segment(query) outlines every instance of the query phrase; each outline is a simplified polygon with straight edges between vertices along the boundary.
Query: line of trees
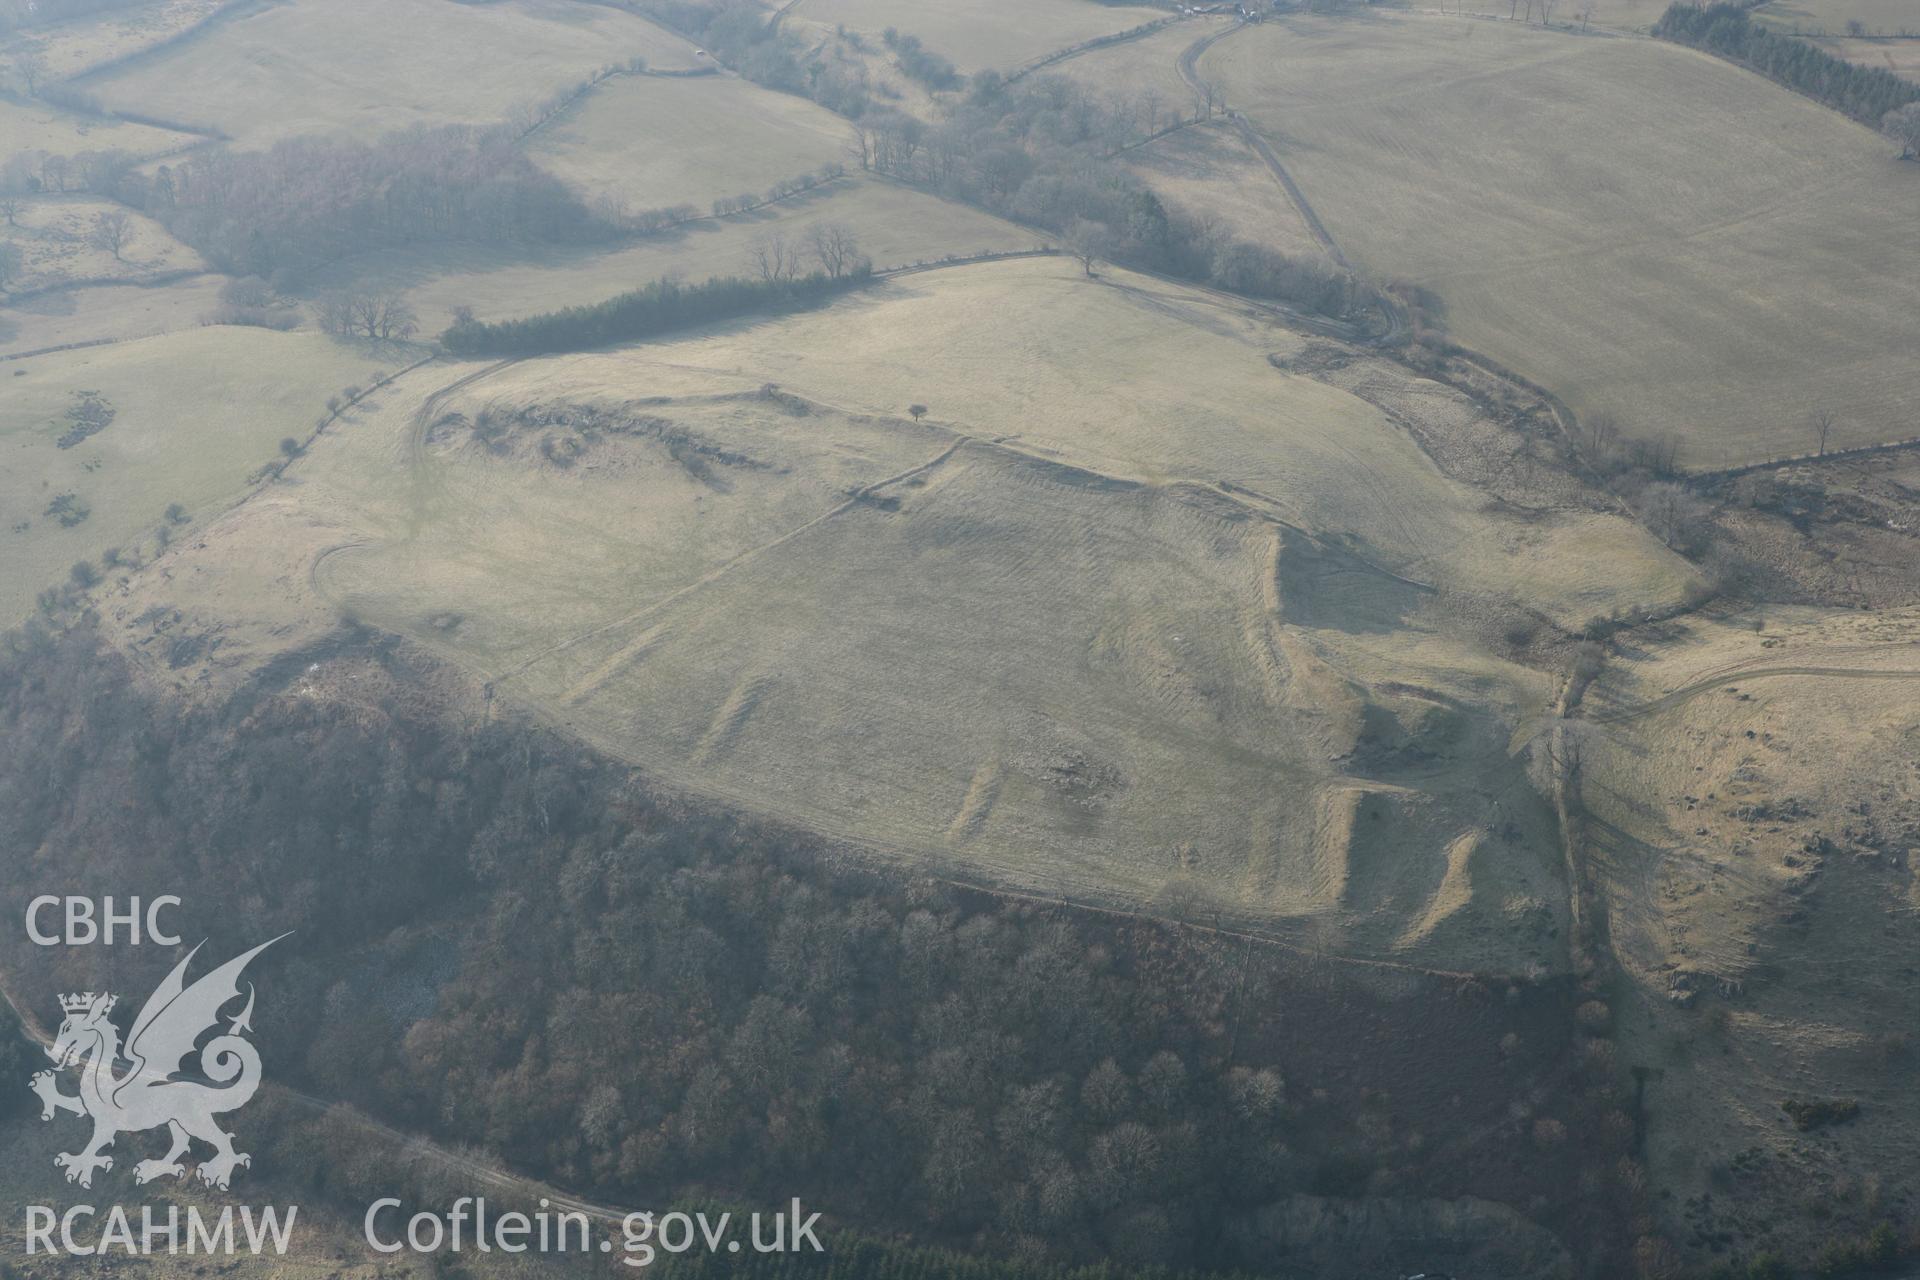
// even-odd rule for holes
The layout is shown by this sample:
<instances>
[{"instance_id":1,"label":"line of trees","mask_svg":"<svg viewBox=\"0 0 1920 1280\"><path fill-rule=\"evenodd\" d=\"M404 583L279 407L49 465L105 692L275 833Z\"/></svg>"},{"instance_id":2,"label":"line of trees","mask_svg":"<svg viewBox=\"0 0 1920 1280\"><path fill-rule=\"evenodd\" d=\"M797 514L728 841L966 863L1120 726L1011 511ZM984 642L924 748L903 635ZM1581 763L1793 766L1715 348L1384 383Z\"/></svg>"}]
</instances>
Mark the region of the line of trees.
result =
<instances>
[{"instance_id":1,"label":"line of trees","mask_svg":"<svg viewBox=\"0 0 1920 1280\"><path fill-rule=\"evenodd\" d=\"M783 244L761 269L759 277L716 277L692 286L665 277L601 303L577 306L516 320L485 322L470 318L460 320L441 334L440 345L453 356L471 357L546 354L638 340L689 327L743 316L780 314L816 306L872 280L871 266L862 262L839 276L821 270L801 275L791 268L790 250Z\"/></svg>"},{"instance_id":2,"label":"line of trees","mask_svg":"<svg viewBox=\"0 0 1920 1280\"><path fill-rule=\"evenodd\" d=\"M931 92L947 91L960 87L963 82L953 63L945 57L925 48L917 36L899 33L894 27L887 27L882 34L883 42L892 53L903 74Z\"/></svg>"},{"instance_id":3,"label":"line of trees","mask_svg":"<svg viewBox=\"0 0 1920 1280\"><path fill-rule=\"evenodd\" d=\"M1736 61L1869 125L1879 125L1889 114L1920 99L1920 87L1884 68L1861 66L1836 57L1803 40L1776 33L1750 19L1745 5L1722 2L1703 7L1676 1L1654 27L1654 35Z\"/></svg>"},{"instance_id":4,"label":"line of trees","mask_svg":"<svg viewBox=\"0 0 1920 1280\"><path fill-rule=\"evenodd\" d=\"M863 69L855 65L835 65L808 54L804 46L783 27L768 23L765 9L751 0L613 0L699 42L724 64L764 87L802 95L840 114L854 118L870 107L873 90ZM919 67L924 74L935 67L931 62Z\"/></svg>"},{"instance_id":5,"label":"line of trees","mask_svg":"<svg viewBox=\"0 0 1920 1280\"><path fill-rule=\"evenodd\" d=\"M0 162L0 194L64 194L80 192L112 194L139 163L139 157L124 150L110 149L63 153L34 149L21 149Z\"/></svg>"},{"instance_id":6,"label":"line of trees","mask_svg":"<svg viewBox=\"0 0 1920 1280\"><path fill-rule=\"evenodd\" d=\"M1363 297L1351 278L1321 261L1297 258L1239 237L1219 218L1169 207L1113 155L1166 124L1165 105L1152 98L1107 100L1060 76L1039 76L1008 84L996 75L982 74L941 122L933 125L895 109L869 111L856 122L856 143L863 165L1009 217L1053 230L1083 262L1100 257L1337 317L1350 315Z\"/></svg>"},{"instance_id":7,"label":"line of trees","mask_svg":"<svg viewBox=\"0 0 1920 1280\"><path fill-rule=\"evenodd\" d=\"M626 6L699 40L721 60L761 85L803 95L855 122L857 163L1053 231L1116 261L1288 304L1331 317L1347 317L1364 304L1364 294L1348 276L1316 260L1298 259L1231 235L1218 218L1169 209L1116 159L1116 153L1161 131L1178 114L1156 90L1101 99L1064 76L1032 76L1009 84L998 72L980 72L969 81L941 74L941 60L911 36L892 31L883 38L906 72L931 88L967 90L935 125L877 101L859 65L813 57L781 28L766 22L764 9L745 0L621 0Z\"/></svg>"}]
</instances>

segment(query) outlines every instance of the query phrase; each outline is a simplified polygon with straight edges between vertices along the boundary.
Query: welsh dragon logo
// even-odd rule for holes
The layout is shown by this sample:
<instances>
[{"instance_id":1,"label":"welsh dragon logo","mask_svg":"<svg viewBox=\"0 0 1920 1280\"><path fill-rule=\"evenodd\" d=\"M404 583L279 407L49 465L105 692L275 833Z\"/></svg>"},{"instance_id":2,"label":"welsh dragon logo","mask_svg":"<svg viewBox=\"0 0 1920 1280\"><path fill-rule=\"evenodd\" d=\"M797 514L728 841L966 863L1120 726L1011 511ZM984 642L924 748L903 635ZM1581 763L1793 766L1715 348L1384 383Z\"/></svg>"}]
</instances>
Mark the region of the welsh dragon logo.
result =
<instances>
[{"instance_id":1,"label":"welsh dragon logo","mask_svg":"<svg viewBox=\"0 0 1920 1280\"><path fill-rule=\"evenodd\" d=\"M40 1071L30 1085L43 1102L43 1121L62 1111L92 1117L93 1137L79 1153L55 1155L69 1182L90 1188L95 1170L112 1170L114 1160L103 1153L121 1133L167 1127L171 1145L163 1158L138 1161L134 1180L141 1185L164 1176L185 1177L186 1167L181 1161L195 1139L213 1147L216 1154L199 1165L198 1176L210 1186L226 1190L237 1167L250 1165L250 1156L239 1152L214 1117L241 1109L256 1093L262 1076L259 1054L242 1033L249 1032L255 997L249 983L245 1008L199 1050L199 1070L212 1083L174 1078L205 1033L218 1027L221 1010L240 995L239 978L248 963L279 938L246 952L188 986L184 976L199 947L182 959L141 1008L123 1045L119 1031L110 1018L118 997L90 992L61 997L64 1019L47 1053L59 1069L80 1068L79 1095L62 1094L55 1071ZM115 1072L121 1061L130 1065L123 1075Z\"/></svg>"}]
</instances>

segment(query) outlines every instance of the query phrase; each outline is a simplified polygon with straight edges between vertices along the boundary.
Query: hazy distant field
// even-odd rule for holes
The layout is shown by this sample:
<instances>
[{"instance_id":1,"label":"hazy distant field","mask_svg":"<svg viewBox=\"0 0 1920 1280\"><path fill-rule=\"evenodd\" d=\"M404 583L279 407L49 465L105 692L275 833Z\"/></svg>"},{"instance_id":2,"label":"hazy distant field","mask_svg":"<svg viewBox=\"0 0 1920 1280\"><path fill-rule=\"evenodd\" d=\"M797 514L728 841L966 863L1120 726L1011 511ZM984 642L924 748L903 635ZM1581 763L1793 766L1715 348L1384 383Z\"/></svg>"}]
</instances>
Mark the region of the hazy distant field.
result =
<instances>
[{"instance_id":1,"label":"hazy distant field","mask_svg":"<svg viewBox=\"0 0 1920 1280\"><path fill-rule=\"evenodd\" d=\"M1911 436L1920 390L1908 368L1920 338L1920 245L1911 234L1920 166L1900 164L1884 138L1717 59L1644 40L1577 39L1501 23L1384 15L1364 21L1293 20L1268 24L1215 46L1202 65L1269 136L1348 255L1378 278L1408 277L1440 293L1452 334L1557 390L1579 411L1614 410L1630 432L1674 431L1690 465L1710 465L1812 448L1805 420L1816 407L1836 414L1835 444Z\"/></svg>"},{"instance_id":2,"label":"hazy distant field","mask_svg":"<svg viewBox=\"0 0 1920 1280\"><path fill-rule=\"evenodd\" d=\"M23 201L15 226L0 222L0 242L12 243L21 250L26 269L14 288L19 293L77 281L108 279L134 281L180 270L202 270L205 264L193 250L176 240L156 222L136 214L128 214L129 235L117 259L110 250L93 243L90 238L97 216L120 207L104 200L80 196L72 197L42 197Z\"/></svg>"},{"instance_id":3,"label":"hazy distant field","mask_svg":"<svg viewBox=\"0 0 1920 1280\"><path fill-rule=\"evenodd\" d=\"M190 28L233 1L229 0L153 0L124 9L110 10L78 20L28 29L3 43L6 48L32 48L44 57L50 75L61 78L76 75L116 59L139 53Z\"/></svg>"},{"instance_id":4,"label":"hazy distant field","mask_svg":"<svg viewBox=\"0 0 1920 1280\"><path fill-rule=\"evenodd\" d=\"M106 105L221 129L244 145L257 146L300 134L376 135L422 123L489 123L505 120L514 109L575 85L599 68L640 56L661 67L693 65L691 46L647 22L610 8L551 0L506 0L481 6L440 0L296 0L220 23L204 34L85 83Z\"/></svg>"},{"instance_id":5,"label":"hazy distant field","mask_svg":"<svg viewBox=\"0 0 1920 1280\"><path fill-rule=\"evenodd\" d=\"M0 310L0 355L102 339L136 337L196 326L217 309L224 277L204 275L157 286L103 286L51 292L16 301ZM0 376L8 376L10 369L0 369Z\"/></svg>"},{"instance_id":6,"label":"hazy distant field","mask_svg":"<svg viewBox=\"0 0 1920 1280\"><path fill-rule=\"evenodd\" d=\"M1647 30L1656 23L1672 0L1591 0L1591 10L1583 23L1581 12L1585 6L1576 0L1555 4L1553 15L1554 27L1565 30L1600 29ZM1538 21L1540 9L1536 2L1531 20L1526 0L1434 0L1410 6L1420 10L1437 10L1449 14L1478 14L1524 24Z\"/></svg>"},{"instance_id":7,"label":"hazy distant field","mask_svg":"<svg viewBox=\"0 0 1920 1280\"><path fill-rule=\"evenodd\" d=\"M962 73L990 68L1008 71L1029 60L1100 35L1133 27L1166 16L1165 11L1139 6L1094 4L1083 0L976 0L962 5L939 0L802 0L790 17L833 26L842 24L876 40L888 26L919 38L927 48L953 61Z\"/></svg>"},{"instance_id":8,"label":"hazy distant field","mask_svg":"<svg viewBox=\"0 0 1920 1280\"><path fill-rule=\"evenodd\" d=\"M40 102L0 98L0 160L19 152L39 151L68 156L87 151L123 150L138 155L149 155L176 149L198 141L197 137L128 122L96 120L61 110Z\"/></svg>"},{"instance_id":9,"label":"hazy distant field","mask_svg":"<svg viewBox=\"0 0 1920 1280\"><path fill-rule=\"evenodd\" d=\"M1866 66L1890 70L1910 80L1920 81L1920 38L1883 40L1836 37L1822 37L1810 41L1835 56ZM1920 17L1916 17L1915 27L1920 30Z\"/></svg>"},{"instance_id":10,"label":"hazy distant field","mask_svg":"<svg viewBox=\"0 0 1920 1280\"><path fill-rule=\"evenodd\" d=\"M187 332L0 364L0 458L0 625L12 625L28 612L39 589L64 581L71 564L117 546L132 554L175 501L199 518L245 491L247 474L274 457L282 437L306 438L327 398L349 383L364 384L383 358L312 334L279 334L245 328L197 328ZM109 425L63 448L57 442L75 425L69 415L82 391L93 392L115 411ZM68 493L73 499L56 512L49 508Z\"/></svg>"},{"instance_id":11,"label":"hazy distant field","mask_svg":"<svg viewBox=\"0 0 1920 1280\"><path fill-rule=\"evenodd\" d=\"M602 84L561 118L542 128L530 141L530 153L550 170L589 196L610 195L636 210L692 203L704 211L716 197L762 192L776 179L797 176L831 162L846 162L851 136L847 121L803 99L763 89L741 78L715 76L698 78L620 77Z\"/></svg>"},{"instance_id":12,"label":"hazy distant field","mask_svg":"<svg viewBox=\"0 0 1920 1280\"><path fill-rule=\"evenodd\" d=\"M312 290L320 293L353 281L403 289L421 314L426 331L437 332L450 322L453 306L470 304L483 319L516 317L602 299L670 274L693 280L750 272L753 241L775 232L798 244L818 222L838 222L854 231L862 251L881 268L949 255L1034 247L1036 234L983 213L872 178L852 177L754 213L698 222L669 234L637 240L618 248L558 249L517 255L497 249L462 246L381 253L352 260L315 277Z\"/></svg>"},{"instance_id":13,"label":"hazy distant field","mask_svg":"<svg viewBox=\"0 0 1920 1280\"><path fill-rule=\"evenodd\" d=\"M1869 34L1896 34L1902 31L1920 31L1920 10L1909 0L1768 0L1754 11L1754 17L1775 27L1843 34L1849 21L1861 21Z\"/></svg>"}]
</instances>

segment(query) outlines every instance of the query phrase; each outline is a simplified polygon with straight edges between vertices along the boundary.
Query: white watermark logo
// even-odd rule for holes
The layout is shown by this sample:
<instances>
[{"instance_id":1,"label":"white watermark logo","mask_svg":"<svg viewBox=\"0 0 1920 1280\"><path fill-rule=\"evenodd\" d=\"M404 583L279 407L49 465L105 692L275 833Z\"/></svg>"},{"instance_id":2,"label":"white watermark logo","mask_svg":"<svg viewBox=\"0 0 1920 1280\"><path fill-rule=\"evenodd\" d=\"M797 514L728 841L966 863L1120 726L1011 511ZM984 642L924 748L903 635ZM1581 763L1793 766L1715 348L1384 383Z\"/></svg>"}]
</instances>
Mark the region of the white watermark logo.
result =
<instances>
[{"instance_id":1,"label":"white watermark logo","mask_svg":"<svg viewBox=\"0 0 1920 1280\"><path fill-rule=\"evenodd\" d=\"M227 1189L236 1169L252 1163L215 1118L238 1110L253 1098L261 1082L261 1058L244 1034L250 1031L255 996L249 983L244 1009L198 1051L198 1068L207 1080L175 1079L205 1033L218 1027L222 1009L241 996L240 977L249 962L280 938L246 952L188 986L184 976L199 947L181 961L144 1003L124 1041L111 1016L118 997L90 992L60 997L64 1018L48 1054L60 1070L78 1069L78 1095L63 1094L56 1071L37 1072L30 1084L43 1103L43 1121L63 1111L92 1119L93 1136L79 1151L54 1157L69 1182L90 1188L96 1171L113 1169L113 1159L104 1154L119 1134L166 1127L171 1140L163 1158L141 1160L134 1166L135 1183L143 1184L164 1176L185 1177L183 1160L196 1140L215 1149L198 1167L199 1178L212 1188Z\"/></svg>"},{"instance_id":2,"label":"white watermark logo","mask_svg":"<svg viewBox=\"0 0 1920 1280\"><path fill-rule=\"evenodd\" d=\"M725 1211L712 1216L704 1212L628 1213L619 1219L619 1235L603 1234L596 1240L588 1212L581 1208L549 1212L552 1202L542 1197L537 1213L495 1212L485 1198L461 1197L444 1215L421 1211L403 1219L403 1202L395 1196L373 1201L363 1219L364 1239L380 1255L410 1251L419 1255L504 1252L511 1254L621 1253L620 1263L639 1270L650 1266L661 1254L678 1255L702 1249L711 1254L739 1254L747 1247L757 1254L826 1252L816 1230L821 1213L804 1214L799 1198L794 1198L788 1211L740 1216Z\"/></svg>"}]
</instances>

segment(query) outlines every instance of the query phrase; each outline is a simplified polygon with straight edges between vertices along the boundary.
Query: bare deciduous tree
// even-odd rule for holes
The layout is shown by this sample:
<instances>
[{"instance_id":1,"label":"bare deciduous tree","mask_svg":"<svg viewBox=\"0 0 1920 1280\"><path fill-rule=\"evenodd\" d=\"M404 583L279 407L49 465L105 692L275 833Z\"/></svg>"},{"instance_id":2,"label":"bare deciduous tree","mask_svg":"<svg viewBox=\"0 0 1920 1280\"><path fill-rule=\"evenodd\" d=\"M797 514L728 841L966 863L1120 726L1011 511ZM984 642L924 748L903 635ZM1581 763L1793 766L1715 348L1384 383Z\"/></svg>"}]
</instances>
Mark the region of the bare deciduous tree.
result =
<instances>
[{"instance_id":1,"label":"bare deciduous tree","mask_svg":"<svg viewBox=\"0 0 1920 1280\"><path fill-rule=\"evenodd\" d=\"M110 252L116 260L122 260L122 252L132 232L132 219L125 210L111 209L96 215L89 232L89 241L93 246Z\"/></svg>"},{"instance_id":2,"label":"bare deciduous tree","mask_svg":"<svg viewBox=\"0 0 1920 1280\"><path fill-rule=\"evenodd\" d=\"M1823 456L1827 451L1830 438L1836 423L1835 415L1828 409L1822 408L1814 411L1809 415L1808 422L1809 428L1815 439L1818 454Z\"/></svg>"},{"instance_id":3,"label":"bare deciduous tree","mask_svg":"<svg viewBox=\"0 0 1920 1280\"><path fill-rule=\"evenodd\" d=\"M12 62L13 76L25 89L28 96L36 95L41 82L45 79L48 69L44 55L36 50L29 50L16 56Z\"/></svg>"},{"instance_id":4,"label":"bare deciduous tree","mask_svg":"<svg viewBox=\"0 0 1920 1280\"><path fill-rule=\"evenodd\" d=\"M322 300L319 307L319 321L325 331L337 336L366 338L371 340L398 341L411 337L417 331L417 315L399 293L355 293L335 295Z\"/></svg>"},{"instance_id":5,"label":"bare deciduous tree","mask_svg":"<svg viewBox=\"0 0 1920 1280\"><path fill-rule=\"evenodd\" d=\"M1597 411L1586 416L1580 423L1583 448L1591 465L1603 469L1608 466L1618 447L1620 432L1618 421L1613 415L1604 411Z\"/></svg>"},{"instance_id":6,"label":"bare deciduous tree","mask_svg":"<svg viewBox=\"0 0 1920 1280\"><path fill-rule=\"evenodd\" d=\"M1150 87L1140 93L1139 102L1144 130L1148 135L1158 131L1161 114L1164 108L1164 97L1157 89Z\"/></svg>"},{"instance_id":7,"label":"bare deciduous tree","mask_svg":"<svg viewBox=\"0 0 1920 1280\"><path fill-rule=\"evenodd\" d=\"M1646 487L1641 500L1642 513L1652 531L1670 548L1683 551L1695 550L1703 539L1706 526L1707 507L1704 502L1681 484L1666 482L1657 482Z\"/></svg>"},{"instance_id":8,"label":"bare deciduous tree","mask_svg":"<svg viewBox=\"0 0 1920 1280\"><path fill-rule=\"evenodd\" d=\"M859 268L861 258L857 238L851 229L843 223L831 222L818 224L809 231L808 244L814 258L829 277L837 279Z\"/></svg>"},{"instance_id":9,"label":"bare deciduous tree","mask_svg":"<svg viewBox=\"0 0 1920 1280\"><path fill-rule=\"evenodd\" d=\"M0 214L9 226L18 226L17 220L23 206L21 201L17 196L9 195L0 195Z\"/></svg>"},{"instance_id":10,"label":"bare deciduous tree","mask_svg":"<svg viewBox=\"0 0 1920 1280\"><path fill-rule=\"evenodd\" d=\"M1628 461L1631 465L1643 468L1655 476L1670 477L1678 474L1679 438L1670 432L1662 432L1629 440L1626 451Z\"/></svg>"},{"instance_id":11,"label":"bare deciduous tree","mask_svg":"<svg viewBox=\"0 0 1920 1280\"><path fill-rule=\"evenodd\" d=\"M750 247L750 256L755 269L762 280L770 284L790 281L799 274L800 251L779 231L762 234Z\"/></svg>"},{"instance_id":12,"label":"bare deciduous tree","mask_svg":"<svg viewBox=\"0 0 1920 1280\"><path fill-rule=\"evenodd\" d=\"M1095 277L1094 262L1110 253L1112 237L1108 227L1102 223L1076 218L1068 227L1065 234L1065 243L1070 253L1080 262L1087 278Z\"/></svg>"}]
</instances>

